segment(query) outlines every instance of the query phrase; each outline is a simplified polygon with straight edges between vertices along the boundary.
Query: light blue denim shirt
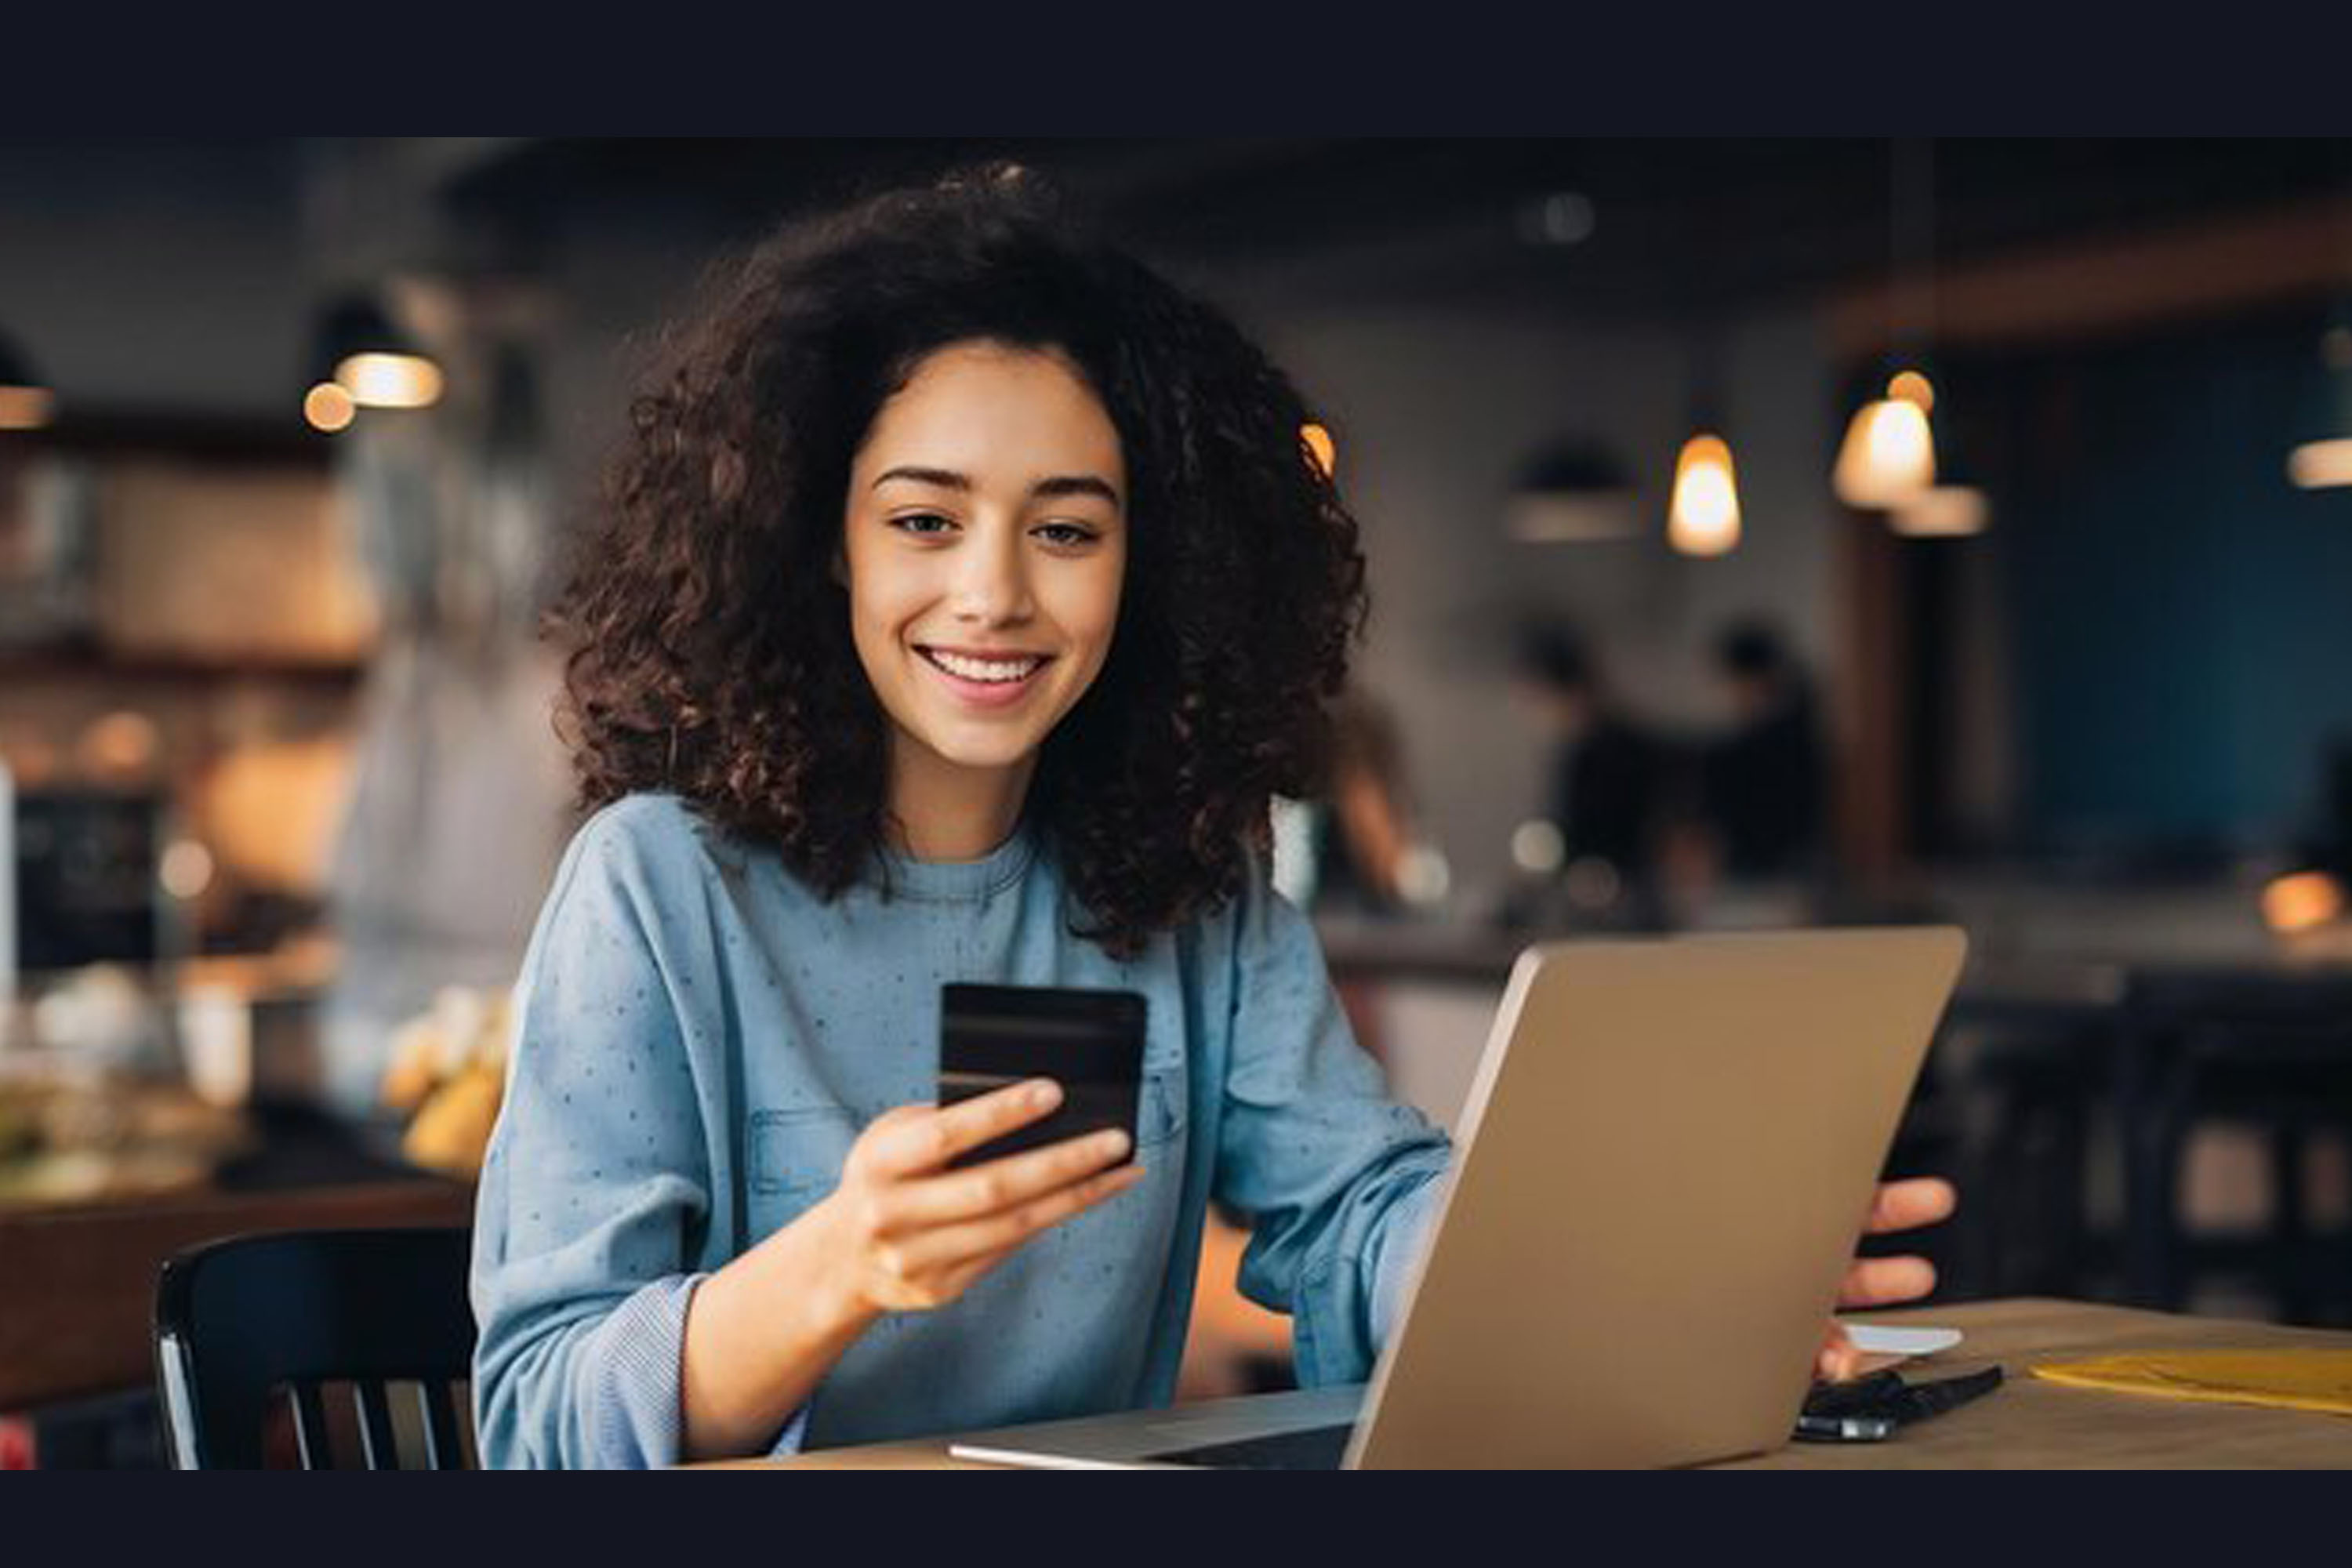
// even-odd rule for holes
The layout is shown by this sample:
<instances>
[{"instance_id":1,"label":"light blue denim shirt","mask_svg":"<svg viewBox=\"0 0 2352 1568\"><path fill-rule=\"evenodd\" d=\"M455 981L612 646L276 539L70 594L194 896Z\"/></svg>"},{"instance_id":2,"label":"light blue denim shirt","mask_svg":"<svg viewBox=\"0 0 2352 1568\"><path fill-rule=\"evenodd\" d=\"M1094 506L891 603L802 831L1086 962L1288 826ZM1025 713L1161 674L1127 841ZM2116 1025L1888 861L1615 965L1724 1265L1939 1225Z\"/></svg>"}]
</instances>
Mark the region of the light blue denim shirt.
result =
<instances>
[{"instance_id":1,"label":"light blue denim shirt","mask_svg":"<svg viewBox=\"0 0 2352 1568\"><path fill-rule=\"evenodd\" d=\"M539 920L520 976L506 1097L479 1187L471 1290L479 1332L474 1386L480 1454L492 1466L652 1466L680 1458L680 1344L696 1284L825 1196L859 1131L888 1107L935 1100L941 984L954 981L1136 989L1149 1000L1137 1187L1040 1236L943 1309L884 1316L845 1354L777 1436L775 1453L1167 1404L1182 1354L1205 1210L1213 1195L1253 1217L1241 1288L1261 1305L1292 1314L1299 1381L1309 1386L1367 1378L1427 1225L1451 1148L1442 1130L1385 1097L1381 1072L1354 1042L1307 919L1272 889L1261 860L1239 897L1122 963L1067 931L1062 877L1025 827L979 862L926 862L887 855L888 898L874 878L825 904L765 849L709 826L676 797L645 794L613 804L572 840Z\"/></svg>"}]
</instances>

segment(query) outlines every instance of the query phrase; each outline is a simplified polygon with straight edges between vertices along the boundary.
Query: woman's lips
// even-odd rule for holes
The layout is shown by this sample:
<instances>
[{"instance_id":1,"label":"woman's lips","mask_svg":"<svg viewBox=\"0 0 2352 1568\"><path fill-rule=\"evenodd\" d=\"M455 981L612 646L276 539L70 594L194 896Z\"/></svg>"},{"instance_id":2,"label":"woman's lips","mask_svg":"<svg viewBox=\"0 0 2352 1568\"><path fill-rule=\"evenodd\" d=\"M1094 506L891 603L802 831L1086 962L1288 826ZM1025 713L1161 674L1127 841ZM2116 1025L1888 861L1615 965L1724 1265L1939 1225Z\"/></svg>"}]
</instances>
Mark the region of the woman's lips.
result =
<instances>
[{"instance_id":1,"label":"woman's lips","mask_svg":"<svg viewBox=\"0 0 2352 1568\"><path fill-rule=\"evenodd\" d=\"M972 680L957 675L934 659L929 648L917 649L923 663L938 676L959 700L971 707L1000 708L1017 702L1032 689L1044 668L1052 661L1050 658L1038 657L1029 673L1017 680L993 682Z\"/></svg>"}]
</instances>

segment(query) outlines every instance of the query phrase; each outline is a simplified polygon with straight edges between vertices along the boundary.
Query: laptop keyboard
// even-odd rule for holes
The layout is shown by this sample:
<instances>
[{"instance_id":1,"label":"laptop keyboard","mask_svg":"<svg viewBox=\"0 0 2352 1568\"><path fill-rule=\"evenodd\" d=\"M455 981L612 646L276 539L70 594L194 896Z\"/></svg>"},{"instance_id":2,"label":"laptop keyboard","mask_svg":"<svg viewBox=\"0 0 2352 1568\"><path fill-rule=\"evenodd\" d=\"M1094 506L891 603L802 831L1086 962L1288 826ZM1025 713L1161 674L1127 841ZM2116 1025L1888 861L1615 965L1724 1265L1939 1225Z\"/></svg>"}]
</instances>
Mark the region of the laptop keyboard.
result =
<instances>
[{"instance_id":1,"label":"laptop keyboard","mask_svg":"<svg viewBox=\"0 0 2352 1568\"><path fill-rule=\"evenodd\" d=\"M1340 1469L1353 1426L1343 1424L1330 1426L1297 1429L1254 1438L1195 1447L1151 1456L1163 1462L1213 1468L1286 1470L1334 1470Z\"/></svg>"}]
</instances>

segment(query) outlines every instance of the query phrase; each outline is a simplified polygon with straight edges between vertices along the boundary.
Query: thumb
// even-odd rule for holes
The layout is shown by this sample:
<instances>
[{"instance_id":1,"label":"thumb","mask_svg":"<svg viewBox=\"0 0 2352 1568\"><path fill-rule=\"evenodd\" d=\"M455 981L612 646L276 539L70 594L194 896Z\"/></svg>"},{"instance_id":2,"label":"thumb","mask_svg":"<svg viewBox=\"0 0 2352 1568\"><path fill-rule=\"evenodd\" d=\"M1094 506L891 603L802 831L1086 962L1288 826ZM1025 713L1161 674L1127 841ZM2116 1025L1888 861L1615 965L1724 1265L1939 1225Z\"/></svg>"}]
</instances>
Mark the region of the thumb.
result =
<instances>
[{"instance_id":1,"label":"thumb","mask_svg":"<svg viewBox=\"0 0 2352 1568\"><path fill-rule=\"evenodd\" d=\"M1815 1374L1824 1381L1847 1381L1859 1374L1861 1353L1843 1325L1832 1321L1826 1330L1816 1359Z\"/></svg>"}]
</instances>

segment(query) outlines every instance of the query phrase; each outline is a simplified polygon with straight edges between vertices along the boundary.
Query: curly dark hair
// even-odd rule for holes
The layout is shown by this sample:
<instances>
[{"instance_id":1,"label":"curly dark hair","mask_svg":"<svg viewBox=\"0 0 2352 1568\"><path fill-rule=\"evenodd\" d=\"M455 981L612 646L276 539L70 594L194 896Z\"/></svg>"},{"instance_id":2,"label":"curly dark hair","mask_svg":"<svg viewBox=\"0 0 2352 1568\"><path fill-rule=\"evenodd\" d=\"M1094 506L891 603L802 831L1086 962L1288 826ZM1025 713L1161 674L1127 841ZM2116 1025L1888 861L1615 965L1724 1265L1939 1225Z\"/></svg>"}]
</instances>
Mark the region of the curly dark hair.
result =
<instances>
[{"instance_id":1,"label":"curly dark hair","mask_svg":"<svg viewBox=\"0 0 2352 1568\"><path fill-rule=\"evenodd\" d=\"M570 646L560 721L589 811L635 791L673 791L712 824L775 846L789 869L830 901L865 873L884 840L889 721L855 652L845 590L828 570L842 536L851 462L879 409L931 352L962 340L1062 351L1115 423L1129 476L1129 555L1112 651L1097 679L1045 742L1024 810L1095 927L1068 929L1121 959L1140 953L1150 934L1223 906L1271 841L1270 796L1318 794L1329 770L1329 713L1370 610L1357 523L1301 437L1310 414L1296 387L1226 316L1173 286L1073 216L1045 181L1014 164L990 164L877 195L781 230L712 272L697 309L666 333L551 628Z\"/></svg>"}]
</instances>

